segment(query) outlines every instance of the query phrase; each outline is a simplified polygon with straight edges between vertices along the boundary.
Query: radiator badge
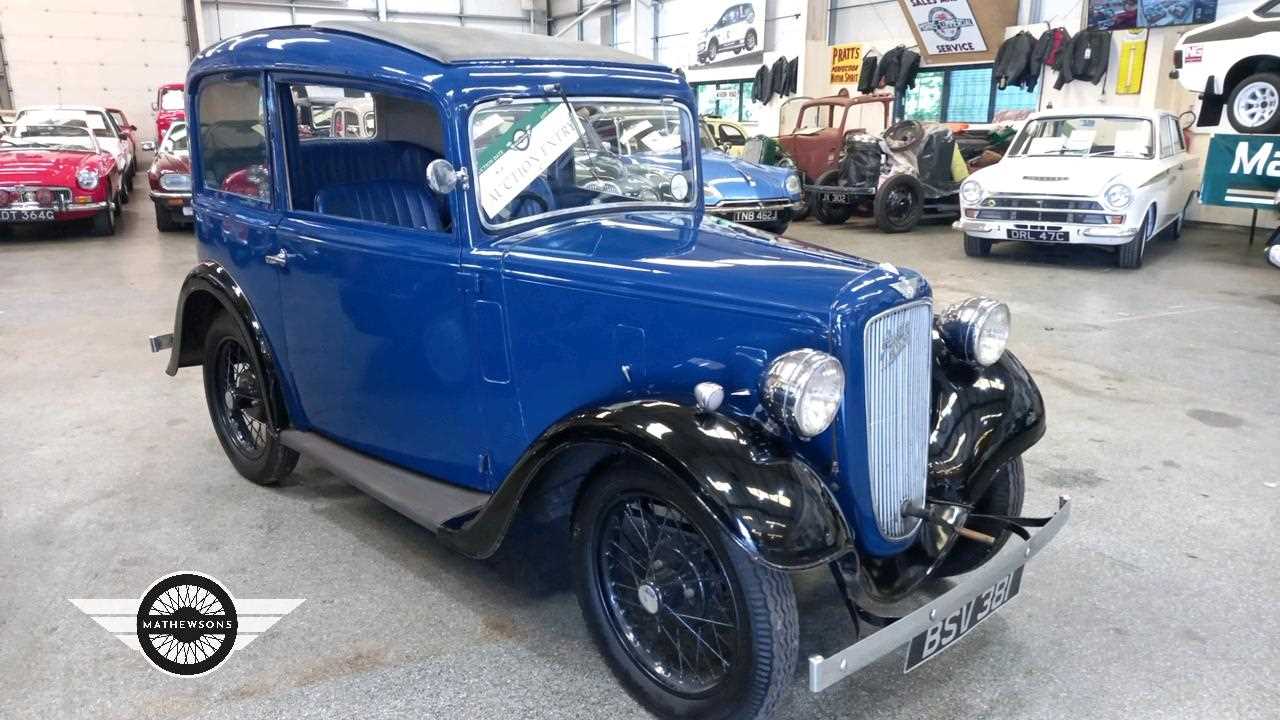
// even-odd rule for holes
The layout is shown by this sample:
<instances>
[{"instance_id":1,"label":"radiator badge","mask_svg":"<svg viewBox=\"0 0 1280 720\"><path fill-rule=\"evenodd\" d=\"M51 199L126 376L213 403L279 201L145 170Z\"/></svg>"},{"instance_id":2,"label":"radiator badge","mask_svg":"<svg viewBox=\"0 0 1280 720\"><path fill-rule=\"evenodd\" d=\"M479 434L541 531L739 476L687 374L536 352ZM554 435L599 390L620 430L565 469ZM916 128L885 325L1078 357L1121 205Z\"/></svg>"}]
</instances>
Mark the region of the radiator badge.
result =
<instances>
[{"instance_id":1,"label":"radiator badge","mask_svg":"<svg viewBox=\"0 0 1280 720\"><path fill-rule=\"evenodd\" d=\"M909 326L903 325L893 331L882 340L879 355L880 366L882 370L892 365L909 345Z\"/></svg>"},{"instance_id":2,"label":"radiator badge","mask_svg":"<svg viewBox=\"0 0 1280 720\"><path fill-rule=\"evenodd\" d=\"M220 666L235 648L239 650L305 601L301 599L234 599L221 583L209 576L199 572L179 572L157 579L140 598L89 598L69 601L131 649L140 651L154 667L170 675L188 677L203 675Z\"/></svg>"}]
</instances>

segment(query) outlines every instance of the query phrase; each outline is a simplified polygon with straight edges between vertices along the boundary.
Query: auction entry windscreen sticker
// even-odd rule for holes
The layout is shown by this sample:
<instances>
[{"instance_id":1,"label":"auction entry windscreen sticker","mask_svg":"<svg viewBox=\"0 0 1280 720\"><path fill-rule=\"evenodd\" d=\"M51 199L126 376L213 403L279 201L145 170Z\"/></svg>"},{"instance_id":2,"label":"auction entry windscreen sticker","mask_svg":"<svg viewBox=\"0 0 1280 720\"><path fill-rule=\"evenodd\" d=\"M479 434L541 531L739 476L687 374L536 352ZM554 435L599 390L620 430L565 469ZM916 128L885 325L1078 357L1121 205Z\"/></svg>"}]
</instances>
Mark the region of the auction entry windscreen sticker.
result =
<instances>
[{"instance_id":1,"label":"auction entry windscreen sticker","mask_svg":"<svg viewBox=\"0 0 1280 720\"><path fill-rule=\"evenodd\" d=\"M488 217L494 218L535 181L548 168L578 141L581 130L568 104L556 100L518 107L527 110L515 118L509 127L479 148L477 160L478 189L482 207ZM479 135L488 118L477 118L472 137ZM511 112L512 107L497 110L503 114Z\"/></svg>"}]
</instances>

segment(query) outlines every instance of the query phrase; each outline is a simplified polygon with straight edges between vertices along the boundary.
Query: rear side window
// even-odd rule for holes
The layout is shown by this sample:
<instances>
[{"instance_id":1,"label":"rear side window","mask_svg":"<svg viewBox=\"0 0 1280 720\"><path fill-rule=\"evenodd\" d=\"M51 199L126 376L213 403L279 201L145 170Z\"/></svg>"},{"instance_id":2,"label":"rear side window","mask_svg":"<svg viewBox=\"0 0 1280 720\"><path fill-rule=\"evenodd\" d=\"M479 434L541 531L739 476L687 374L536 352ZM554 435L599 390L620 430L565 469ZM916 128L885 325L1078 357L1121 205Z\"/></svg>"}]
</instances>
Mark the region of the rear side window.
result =
<instances>
[{"instance_id":1,"label":"rear side window","mask_svg":"<svg viewBox=\"0 0 1280 720\"><path fill-rule=\"evenodd\" d=\"M160 110L180 110L184 109L184 91L180 89L167 89L161 92L158 105Z\"/></svg>"},{"instance_id":2,"label":"rear side window","mask_svg":"<svg viewBox=\"0 0 1280 720\"><path fill-rule=\"evenodd\" d=\"M734 146L745 145L746 139L742 133L735 127L728 125L720 125L719 130L721 140Z\"/></svg>"},{"instance_id":3,"label":"rear side window","mask_svg":"<svg viewBox=\"0 0 1280 720\"><path fill-rule=\"evenodd\" d=\"M263 201L270 201L271 185L261 82L258 77L207 81L201 85L197 102L199 121L199 151L203 186L207 189Z\"/></svg>"},{"instance_id":4,"label":"rear side window","mask_svg":"<svg viewBox=\"0 0 1280 720\"><path fill-rule=\"evenodd\" d=\"M426 165L445 155L444 131L436 108L426 101L357 88L331 85L293 83L280 85L277 94L289 107L282 108L281 117L294 119L294 124L285 123L291 210L427 232L447 232L451 225L448 198L433 192L427 185Z\"/></svg>"}]
</instances>

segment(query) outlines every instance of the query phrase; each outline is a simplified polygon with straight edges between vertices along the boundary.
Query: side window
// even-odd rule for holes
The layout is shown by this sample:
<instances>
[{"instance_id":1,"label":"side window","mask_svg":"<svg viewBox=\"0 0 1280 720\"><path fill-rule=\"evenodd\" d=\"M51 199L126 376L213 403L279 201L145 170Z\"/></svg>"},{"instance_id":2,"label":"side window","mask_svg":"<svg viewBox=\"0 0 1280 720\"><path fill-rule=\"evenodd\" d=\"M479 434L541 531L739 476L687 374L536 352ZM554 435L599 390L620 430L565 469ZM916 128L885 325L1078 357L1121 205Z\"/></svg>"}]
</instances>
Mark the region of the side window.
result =
<instances>
[{"instance_id":1,"label":"side window","mask_svg":"<svg viewBox=\"0 0 1280 720\"><path fill-rule=\"evenodd\" d=\"M268 202L271 194L271 184L261 83L258 77L207 81L202 84L197 100L199 147L203 188Z\"/></svg>"},{"instance_id":2,"label":"side window","mask_svg":"<svg viewBox=\"0 0 1280 720\"><path fill-rule=\"evenodd\" d=\"M742 133L735 127L723 124L719 126L719 132L721 141L735 146L744 145L746 140Z\"/></svg>"},{"instance_id":3,"label":"side window","mask_svg":"<svg viewBox=\"0 0 1280 720\"><path fill-rule=\"evenodd\" d=\"M293 83L281 85L278 96L293 109L281 115L296 120L283 128L289 153L288 171L291 210L417 230L447 232L451 225L448 198L434 193L427 185L426 165L445 154L444 131L437 111L430 103L374 91L333 85Z\"/></svg>"},{"instance_id":4,"label":"side window","mask_svg":"<svg viewBox=\"0 0 1280 720\"><path fill-rule=\"evenodd\" d=\"M1174 125L1169 117L1162 117L1161 122L1160 157L1164 158L1172 156L1176 151Z\"/></svg>"}]
</instances>

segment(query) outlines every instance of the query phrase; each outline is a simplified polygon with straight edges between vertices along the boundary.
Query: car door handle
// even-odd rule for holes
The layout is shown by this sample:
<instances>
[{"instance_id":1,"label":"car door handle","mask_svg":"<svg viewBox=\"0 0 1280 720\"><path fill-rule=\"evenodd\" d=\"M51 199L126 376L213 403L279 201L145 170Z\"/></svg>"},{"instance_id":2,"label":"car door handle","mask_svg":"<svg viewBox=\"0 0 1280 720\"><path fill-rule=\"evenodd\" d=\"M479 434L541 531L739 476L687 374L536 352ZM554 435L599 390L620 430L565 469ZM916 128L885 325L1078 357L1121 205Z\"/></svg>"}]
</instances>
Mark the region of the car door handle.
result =
<instances>
[{"instance_id":1,"label":"car door handle","mask_svg":"<svg viewBox=\"0 0 1280 720\"><path fill-rule=\"evenodd\" d=\"M265 256L264 261L266 264L278 267L284 267L287 265L290 255L286 250L282 249L275 254Z\"/></svg>"}]
</instances>

